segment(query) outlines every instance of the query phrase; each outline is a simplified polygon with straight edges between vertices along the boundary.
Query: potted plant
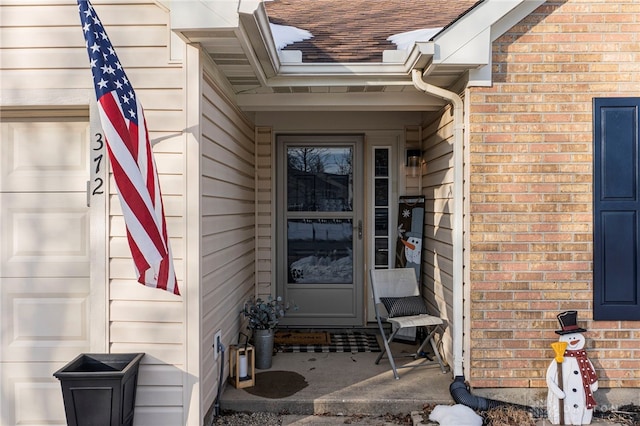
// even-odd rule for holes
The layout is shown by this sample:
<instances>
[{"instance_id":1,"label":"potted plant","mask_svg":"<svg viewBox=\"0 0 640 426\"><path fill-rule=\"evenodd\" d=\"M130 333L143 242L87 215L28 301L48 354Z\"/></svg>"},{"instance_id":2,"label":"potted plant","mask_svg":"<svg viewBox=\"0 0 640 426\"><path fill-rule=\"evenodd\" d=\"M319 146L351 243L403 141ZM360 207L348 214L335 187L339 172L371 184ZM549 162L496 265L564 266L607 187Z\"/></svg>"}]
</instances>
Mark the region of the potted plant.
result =
<instances>
[{"instance_id":1,"label":"potted plant","mask_svg":"<svg viewBox=\"0 0 640 426\"><path fill-rule=\"evenodd\" d=\"M256 355L255 363L255 367L259 369L266 369L271 367L273 351L274 335L275 329L278 325L281 318L285 315L285 311L289 309L289 305L284 303L281 297L273 298L270 295L266 301L261 298L253 298L244 303L242 313L248 320L248 327L252 332Z\"/></svg>"}]
</instances>

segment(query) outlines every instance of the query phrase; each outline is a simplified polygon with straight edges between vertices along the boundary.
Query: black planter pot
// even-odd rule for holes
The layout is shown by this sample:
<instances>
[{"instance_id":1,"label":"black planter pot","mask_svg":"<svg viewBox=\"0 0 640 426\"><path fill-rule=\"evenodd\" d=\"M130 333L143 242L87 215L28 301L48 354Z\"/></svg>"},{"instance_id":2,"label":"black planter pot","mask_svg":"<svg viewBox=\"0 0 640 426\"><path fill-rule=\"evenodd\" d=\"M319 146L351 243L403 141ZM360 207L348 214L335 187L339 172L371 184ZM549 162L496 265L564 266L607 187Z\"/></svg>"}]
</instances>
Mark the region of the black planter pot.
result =
<instances>
[{"instance_id":1,"label":"black planter pot","mask_svg":"<svg viewBox=\"0 0 640 426\"><path fill-rule=\"evenodd\" d=\"M68 426L131 426L133 422L138 373L139 364L145 353L135 353L131 354L81 354L62 368L53 374L61 383Z\"/></svg>"}]
</instances>

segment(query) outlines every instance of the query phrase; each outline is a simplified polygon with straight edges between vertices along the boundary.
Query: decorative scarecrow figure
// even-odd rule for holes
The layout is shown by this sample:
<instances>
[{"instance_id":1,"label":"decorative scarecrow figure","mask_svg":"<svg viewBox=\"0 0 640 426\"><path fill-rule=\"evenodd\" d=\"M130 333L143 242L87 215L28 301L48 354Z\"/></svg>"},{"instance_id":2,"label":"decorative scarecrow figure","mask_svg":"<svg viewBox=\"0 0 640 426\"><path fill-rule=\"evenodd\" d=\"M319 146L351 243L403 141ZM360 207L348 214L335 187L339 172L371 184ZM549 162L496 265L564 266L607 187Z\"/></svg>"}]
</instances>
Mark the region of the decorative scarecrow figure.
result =
<instances>
[{"instance_id":1,"label":"decorative scarecrow figure","mask_svg":"<svg viewBox=\"0 0 640 426\"><path fill-rule=\"evenodd\" d=\"M552 424L581 425L586 425L591 423L593 408L597 405L592 393L598 389L598 383L595 370L584 349L585 339L582 332L588 331L577 326L577 311L567 311L556 315L562 329L555 332L560 335L559 341L551 345L556 352L556 358L547 368L546 381L549 389L547 401L548 418Z\"/></svg>"}]
</instances>

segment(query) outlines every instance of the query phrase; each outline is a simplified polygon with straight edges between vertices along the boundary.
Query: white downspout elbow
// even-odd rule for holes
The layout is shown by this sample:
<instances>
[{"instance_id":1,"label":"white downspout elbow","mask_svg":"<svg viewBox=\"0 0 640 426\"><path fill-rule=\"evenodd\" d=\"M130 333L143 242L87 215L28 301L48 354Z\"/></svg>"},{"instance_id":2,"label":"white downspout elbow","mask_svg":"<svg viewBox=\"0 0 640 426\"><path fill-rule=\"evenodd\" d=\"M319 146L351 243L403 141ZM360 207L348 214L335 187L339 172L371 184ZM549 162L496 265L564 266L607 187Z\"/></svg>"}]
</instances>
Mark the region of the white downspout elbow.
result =
<instances>
[{"instance_id":1,"label":"white downspout elbow","mask_svg":"<svg viewBox=\"0 0 640 426\"><path fill-rule=\"evenodd\" d=\"M464 222L463 209L464 198L463 185L463 133L464 129L463 114L463 102L459 95L451 91L426 83L422 78L422 70L412 69L412 82L417 89L450 102L453 107L454 134L453 149L453 219L452 228L453 250L453 314L452 327L453 349L453 373L454 377L464 376L463 361L464 306L463 283L463 257L464 241L463 226Z\"/></svg>"}]
</instances>

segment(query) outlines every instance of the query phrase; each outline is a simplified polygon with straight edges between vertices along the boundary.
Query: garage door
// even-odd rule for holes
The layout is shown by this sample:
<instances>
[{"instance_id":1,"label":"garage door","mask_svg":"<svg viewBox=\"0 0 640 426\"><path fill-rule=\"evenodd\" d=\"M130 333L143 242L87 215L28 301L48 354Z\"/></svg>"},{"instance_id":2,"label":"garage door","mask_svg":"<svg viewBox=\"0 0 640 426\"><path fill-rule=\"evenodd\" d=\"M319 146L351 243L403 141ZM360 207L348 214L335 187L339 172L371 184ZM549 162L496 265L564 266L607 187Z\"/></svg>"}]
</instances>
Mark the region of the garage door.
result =
<instances>
[{"instance_id":1,"label":"garage door","mask_svg":"<svg viewBox=\"0 0 640 426\"><path fill-rule=\"evenodd\" d=\"M87 117L45 117L38 118L2 118L0 139L0 311L2 322L0 349L1 423L9 425L20 424L65 424L64 412L59 382L51 376L54 371L80 353L90 350L89 321L90 266L89 213L86 198L86 183L89 179L89 122Z\"/></svg>"}]
</instances>

